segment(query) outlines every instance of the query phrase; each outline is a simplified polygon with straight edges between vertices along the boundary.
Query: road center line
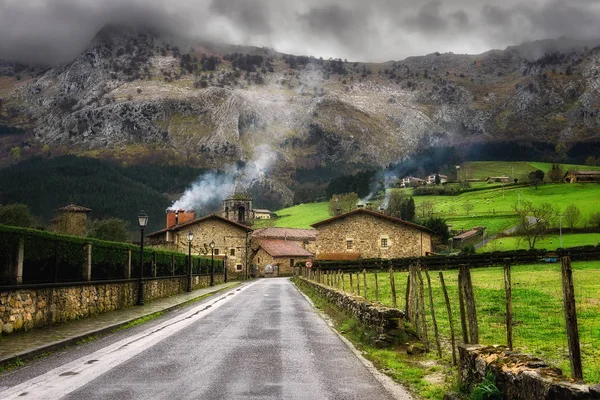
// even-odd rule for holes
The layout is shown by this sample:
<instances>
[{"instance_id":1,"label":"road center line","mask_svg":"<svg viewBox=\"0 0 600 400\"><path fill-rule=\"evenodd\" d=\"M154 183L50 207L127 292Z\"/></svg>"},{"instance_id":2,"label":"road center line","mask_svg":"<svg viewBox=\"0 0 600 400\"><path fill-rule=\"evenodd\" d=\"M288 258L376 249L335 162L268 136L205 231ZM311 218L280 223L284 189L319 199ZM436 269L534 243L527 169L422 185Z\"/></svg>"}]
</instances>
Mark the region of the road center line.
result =
<instances>
[{"instance_id":1,"label":"road center line","mask_svg":"<svg viewBox=\"0 0 600 400\"><path fill-rule=\"evenodd\" d=\"M97 351L61 366L29 380L0 392L0 399L58 399L80 388L98 377L156 344L199 320L220 307L254 284L254 283L242 286L207 303L201 304L189 310L182 315L170 319L156 326L112 344Z\"/></svg>"}]
</instances>

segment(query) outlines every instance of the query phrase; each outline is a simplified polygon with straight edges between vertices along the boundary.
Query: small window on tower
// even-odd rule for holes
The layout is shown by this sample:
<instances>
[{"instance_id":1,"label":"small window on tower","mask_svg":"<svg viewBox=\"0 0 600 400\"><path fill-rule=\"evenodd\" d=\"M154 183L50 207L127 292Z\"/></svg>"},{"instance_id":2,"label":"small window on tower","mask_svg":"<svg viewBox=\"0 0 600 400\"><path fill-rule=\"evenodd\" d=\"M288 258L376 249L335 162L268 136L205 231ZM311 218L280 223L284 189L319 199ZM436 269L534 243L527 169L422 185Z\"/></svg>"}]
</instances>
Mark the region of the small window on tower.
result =
<instances>
[{"instance_id":1,"label":"small window on tower","mask_svg":"<svg viewBox=\"0 0 600 400\"><path fill-rule=\"evenodd\" d=\"M242 271L242 264L237 264L236 267L236 271Z\"/></svg>"},{"instance_id":2,"label":"small window on tower","mask_svg":"<svg viewBox=\"0 0 600 400\"><path fill-rule=\"evenodd\" d=\"M352 249L353 247L353 240L347 240L346 243L347 249Z\"/></svg>"},{"instance_id":3,"label":"small window on tower","mask_svg":"<svg viewBox=\"0 0 600 400\"><path fill-rule=\"evenodd\" d=\"M387 248L388 246L388 239L386 238L382 238L381 241L381 247L383 248Z\"/></svg>"}]
</instances>

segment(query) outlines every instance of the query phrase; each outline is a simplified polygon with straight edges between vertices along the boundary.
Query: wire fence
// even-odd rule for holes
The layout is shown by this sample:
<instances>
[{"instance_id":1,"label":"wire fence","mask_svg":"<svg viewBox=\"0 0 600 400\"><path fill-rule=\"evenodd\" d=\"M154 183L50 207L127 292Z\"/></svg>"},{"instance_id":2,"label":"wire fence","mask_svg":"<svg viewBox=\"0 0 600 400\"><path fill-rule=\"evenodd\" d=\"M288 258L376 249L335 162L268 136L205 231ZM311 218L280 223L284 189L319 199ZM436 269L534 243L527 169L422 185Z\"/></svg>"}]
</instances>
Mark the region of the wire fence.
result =
<instances>
[{"instance_id":1,"label":"wire fence","mask_svg":"<svg viewBox=\"0 0 600 400\"><path fill-rule=\"evenodd\" d=\"M511 293L508 301L504 277L504 267L499 265L469 270L469 274L472 285L473 307L478 343L504 345L508 343L508 317L507 302L511 304L510 324L512 335L512 344L515 350L533 355L563 370L565 374L573 374L569 344L562 273L560 263L549 264L511 265ZM303 269L301 273L307 278L387 306L406 310L409 325L424 342L423 329L427 332L427 347L435 350L433 315L438 329L443 358L450 360L453 356L451 336L455 338L455 344L470 342L472 325L467 303L464 314L467 341L463 333L459 292L460 270L440 270L421 268L420 275L410 279L411 271L398 270L392 267L387 269L358 270L350 271L317 269L310 271ZM584 380L589 383L600 383L600 261L582 261L573 263L574 298ZM449 302L446 303L440 274L443 278ZM433 308L430 304L429 293L430 287ZM451 319L448 313L448 305L451 310ZM412 291L411 282L416 286Z\"/></svg>"}]
</instances>

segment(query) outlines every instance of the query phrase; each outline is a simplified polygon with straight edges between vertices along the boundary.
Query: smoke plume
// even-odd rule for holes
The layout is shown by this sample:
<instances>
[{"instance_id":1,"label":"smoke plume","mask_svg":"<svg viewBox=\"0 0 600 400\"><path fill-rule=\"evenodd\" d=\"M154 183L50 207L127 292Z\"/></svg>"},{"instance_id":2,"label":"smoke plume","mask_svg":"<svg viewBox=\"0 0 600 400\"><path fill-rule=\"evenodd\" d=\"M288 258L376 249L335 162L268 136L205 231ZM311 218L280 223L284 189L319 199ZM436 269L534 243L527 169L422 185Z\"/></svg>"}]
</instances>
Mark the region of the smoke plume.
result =
<instances>
[{"instance_id":1,"label":"smoke plume","mask_svg":"<svg viewBox=\"0 0 600 400\"><path fill-rule=\"evenodd\" d=\"M253 160L243 165L228 165L221 171L211 172L203 175L187 189L180 199L174 202L170 209L196 210L198 212L205 212L219 208L222 201L227 197L233 195L236 190L246 191L254 184L265 179L278 156L266 145L260 145L255 150Z\"/></svg>"}]
</instances>

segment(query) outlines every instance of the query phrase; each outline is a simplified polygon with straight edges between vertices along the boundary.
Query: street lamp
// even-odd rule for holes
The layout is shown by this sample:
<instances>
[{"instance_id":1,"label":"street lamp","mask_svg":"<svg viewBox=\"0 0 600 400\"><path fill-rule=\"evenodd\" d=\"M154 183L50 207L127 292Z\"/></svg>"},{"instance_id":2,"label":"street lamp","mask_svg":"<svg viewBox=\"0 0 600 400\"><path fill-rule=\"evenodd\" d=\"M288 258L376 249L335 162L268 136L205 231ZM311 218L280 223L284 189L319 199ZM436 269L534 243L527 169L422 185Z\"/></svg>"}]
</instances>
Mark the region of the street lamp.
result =
<instances>
[{"instance_id":1,"label":"street lamp","mask_svg":"<svg viewBox=\"0 0 600 400\"><path fill-rule=\"evenodd\" d=\"M191 246L194 236L193 232L189 231L187 235L188 245L188 279L187 292L191 292L192 290L192 263L191 250Z\"/></svg>"},{"instance_id":2,"label":"street lamp","mask_svg":"<svg viewBox=\"0 0 600 400\"><path fill-rule=\"evenodd\" d=\"M143 262L144 254L143 250L144 246L144 228L147 226L148 218L147 214L142 210L138 216L138 221L140 228L141 232L140 249L139 276L138 283L138 298L137 305L141 306L144 305L144 295L143 272Z\"/></svg>"},{"instance_id":3,"label":"street lamp","mask_svg":"<svg viewBox=\"0 0 600 400\"><path fill-rule=\"evenodd\" d=\"M559 214L559 230L560 246L561 250L563 247L562 228L562 219L564 215L563 214Z\"/></svg>"},{"instance_id":4,"label":"street lamp","mask_svg":"<svg viewBox=\"0 0 600 400\"><path fill-rule=\"evenodd\" d=\"M225 253L223 262L224 274L224 283L227 283L227 261L228 251L228 247L225 247Z\"/></svg>"},{"instance_id":5,"label":"street lamp","mask_svg":"<svg viewBox=\"0 0 600 400\"><path fill-rule=\"evenodd\" d=\"M210 242L211 254L211 263L210 282L210 286L214 286L214 251L215 245L214 240Z\"/></svg>"}]
</instances>

